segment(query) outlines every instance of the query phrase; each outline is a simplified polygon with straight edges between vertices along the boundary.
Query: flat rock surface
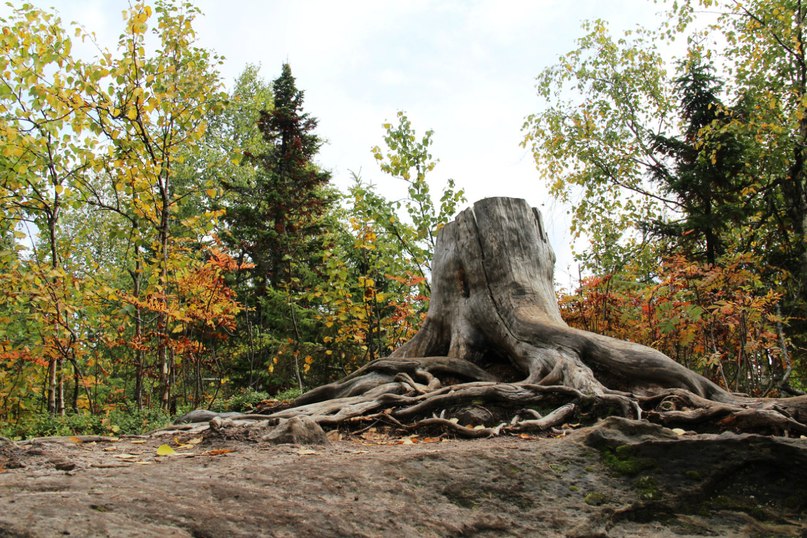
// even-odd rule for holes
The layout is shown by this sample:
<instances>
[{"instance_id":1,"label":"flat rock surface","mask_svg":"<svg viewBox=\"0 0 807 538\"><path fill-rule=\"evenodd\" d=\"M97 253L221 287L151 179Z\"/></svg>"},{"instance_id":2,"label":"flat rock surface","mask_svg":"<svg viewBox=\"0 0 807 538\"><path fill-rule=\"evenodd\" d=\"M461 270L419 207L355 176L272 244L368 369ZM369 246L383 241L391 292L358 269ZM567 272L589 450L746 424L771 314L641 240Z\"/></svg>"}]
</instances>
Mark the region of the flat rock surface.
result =
<instances>
[{"instance_id":1,"label":"flat rock surface","mask_svg":"<svg viewBox=\"0 0 807 538\"><path fill-rule=\"evenodd\" d=\"M782 441L758 436L670 436L669 431L644 433L634 445L607 423L560 437L509 437L474 440L447 440L415 437L391 438L374 430L319 446L280 445L180 432L145 438L102 439L58 438L0 445L0 537L101 536L219 537L290 536L798 536L807 535L807 512L803 458L807 458L807 440Z\"/></svg>"}]
</instances>

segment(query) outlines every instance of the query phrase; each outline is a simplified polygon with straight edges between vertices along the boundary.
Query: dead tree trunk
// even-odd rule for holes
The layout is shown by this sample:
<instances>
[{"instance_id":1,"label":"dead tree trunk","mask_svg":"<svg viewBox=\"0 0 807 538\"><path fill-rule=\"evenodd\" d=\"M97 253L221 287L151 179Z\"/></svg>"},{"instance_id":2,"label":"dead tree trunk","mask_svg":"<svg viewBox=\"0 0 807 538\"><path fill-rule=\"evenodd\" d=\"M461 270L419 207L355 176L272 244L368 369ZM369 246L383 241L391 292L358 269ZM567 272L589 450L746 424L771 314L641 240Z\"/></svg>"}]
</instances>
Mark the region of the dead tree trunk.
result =
<instances>
[{"instance_id":1,"label":"dead tree trunk","mask_svg":"<svg viewBox=\"0 0 807 538\"><path fill-rule=\"evenodd\" d=\"M432 267L432 297L426 321L417 335L387 358L375 361L336 383L316 388L297 399L292 408L270 414L274 418L308 415L323 426L382 419L404 428L435 427L470 436L492 435L505 431L542 430L573 419L579 421L611 414L647 419L662 424L710 431L729 430L807 434L807 398L753 399L734 395L651 348L567 327L561 318L553 286L554 255L538 212L520 199L494 198L477 202L440 231Z\"/></svg>"}]
</instances>

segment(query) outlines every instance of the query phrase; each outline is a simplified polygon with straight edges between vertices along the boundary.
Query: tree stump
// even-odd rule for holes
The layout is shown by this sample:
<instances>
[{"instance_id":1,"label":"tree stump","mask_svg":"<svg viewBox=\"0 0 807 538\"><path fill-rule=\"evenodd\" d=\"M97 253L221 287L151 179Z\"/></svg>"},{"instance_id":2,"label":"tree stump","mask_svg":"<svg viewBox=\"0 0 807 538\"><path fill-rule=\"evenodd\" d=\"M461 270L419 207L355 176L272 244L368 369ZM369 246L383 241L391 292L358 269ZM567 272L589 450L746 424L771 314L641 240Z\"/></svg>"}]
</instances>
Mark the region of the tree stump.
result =
<instances>
[{"instance_id":1,"label":"tree stump","mask_svg":"<svg viewBox=\"0 0 807 538\"><path fill-rule=\"evenodd\" d=\"M554 255L538 211L521 199L493 198L478 201L440 231L433 262L431 303L425 322L415 337L387 358L374 361L341 380L312 390L295 400L293 407L268 415L275 419L307 415L323 426L363 423L369 420L382 420L402 428L437 428L467 436L485 436L508 432L549 429L567 421L586 422L607 415L644 418L662 425L710 431L734 430L784 434L807 434L807 397L780 399L755 399L732 394L659 352L647 347L568 327L561 318L553 286Z\"/></svg>"}]
</instances>

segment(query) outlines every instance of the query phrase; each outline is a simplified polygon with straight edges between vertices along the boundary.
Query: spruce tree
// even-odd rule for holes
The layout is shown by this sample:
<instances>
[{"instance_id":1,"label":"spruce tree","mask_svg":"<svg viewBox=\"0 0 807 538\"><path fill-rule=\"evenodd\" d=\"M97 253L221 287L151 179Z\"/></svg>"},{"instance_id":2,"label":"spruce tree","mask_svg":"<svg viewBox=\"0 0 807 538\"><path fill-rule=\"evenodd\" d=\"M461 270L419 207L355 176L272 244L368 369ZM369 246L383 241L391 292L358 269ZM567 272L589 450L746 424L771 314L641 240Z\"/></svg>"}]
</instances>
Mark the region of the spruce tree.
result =
<instances>
[{"instance_id":1,"label":"spruce tree","mask_svg":"<svg viewBox=\"0 0 807 538\"><path fill-rule=\"evenodd\" d=\"M727 127L736 113L721 102L719 95L723 83L714 75L712 66L696 56L683 63L683 73L676 81L676 91L680 102L683 127L680 137L657 135L652 138L657 151L668 158L666 162L660 158L652 173L663 193L677 202L679 213L678 218L657 219L649 225L656 234L668 239L690 257L701 258L712 265L725 252L726 232L742 221L744 209L741 197L744 165L744 154L741 142Z\"/></svg>"},{"instance_id":2,"label":"spruce tree","mask_svg":"<svg viewBox=\"0 0 807 538\"><path fill-rule=\"evenodd\" d=\"M254 167L255 172L249 180L236 183L224 182L231 197L226 217L231 244L244 251L255 266L253 272L256 299L265 298L272 288L277 289L291 285L295 267L310 267L318 247L317 237L321 231L322 220L334 198L327 189L331 174L316 165L314 159L324 141L315 133L318 121L303 110L304 93L296 87L295 79L288 64L283 64L281 76L273 81L274 106L260 111L257 124L264 142L258 152L244 151L244 165Z\"/></svg>"},{"instance_id":3,"label":"spruce tree","mask_svg":"<svg viewBox=\"0 0 807 538\"><path fill-rule=\"evenodd\" d=\"M226 227L222 235L230 248L243 260L255 265L237 286L239 299L249 307L241 316L239 332L249 335L247 346L234 351L245 379L250 386L266 387L275 390L301 384L299 355L306 342L316 341L316 306L308 303L308 290L317 285L321 273L323 237L336 195L329 185L331 175L313 162L324 141L316 134L317 120L303 110L304 93L297 88L290 66L284 63L280 76L271 83L273 103L267 103L260 96L265 85L255 79L256 73L245 74L233 97L233 104L252 120L236 122L244 133L241 166L222 182L225 191ZM266 386L257 372L266 372L265 359L283 354L294 354L293 368L278 368ZM251 93L257 99L247 102ZM263 102L257 111L253 105Z\"/></svg>"}]
</instances>

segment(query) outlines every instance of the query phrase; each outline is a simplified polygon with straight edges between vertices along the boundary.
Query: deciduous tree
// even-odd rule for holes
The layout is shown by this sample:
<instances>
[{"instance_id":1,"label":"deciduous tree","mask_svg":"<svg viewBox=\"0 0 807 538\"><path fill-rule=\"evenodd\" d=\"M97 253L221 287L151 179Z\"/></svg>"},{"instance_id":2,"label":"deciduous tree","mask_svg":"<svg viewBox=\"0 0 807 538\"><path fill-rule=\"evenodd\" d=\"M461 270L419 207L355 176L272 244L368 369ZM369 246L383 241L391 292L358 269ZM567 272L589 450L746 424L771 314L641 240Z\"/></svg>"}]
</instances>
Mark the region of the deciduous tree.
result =
<instances>
[{"instance_id":1,"label":"deciduous tree","mask_svg":"<svg viewBox=\"0 0 807 538\"><path fill-rule=\"evenodd\" d=\"M635 30L618 39L611 36L603 22L588 23L576 48L538 76L538 91L544 102L543 110L527 119L525 144L532 148L537 165L549 182L553 193L572 203L575 229L588 235L592 248L581 258L597 276L616 275L631 261L644 283L656 277L662 256L673 250L707 263L729 265L739 256L750 255L767 289L779 296L798 358L802 355L800 319L804 318L804 243L802 195L804 190L803 149L804 127L803 8L790 2L692 2L676 3L660 31ZM659 52L660 42L689 35L687 56L677 62ZM717 12L717 23L697 32L689 29L698 5Z\"/></svg>"}]
</instances>

